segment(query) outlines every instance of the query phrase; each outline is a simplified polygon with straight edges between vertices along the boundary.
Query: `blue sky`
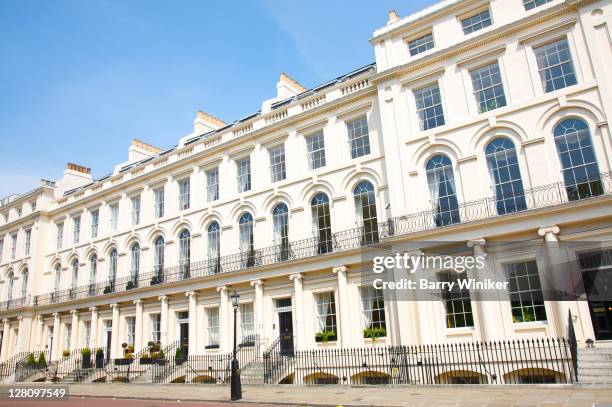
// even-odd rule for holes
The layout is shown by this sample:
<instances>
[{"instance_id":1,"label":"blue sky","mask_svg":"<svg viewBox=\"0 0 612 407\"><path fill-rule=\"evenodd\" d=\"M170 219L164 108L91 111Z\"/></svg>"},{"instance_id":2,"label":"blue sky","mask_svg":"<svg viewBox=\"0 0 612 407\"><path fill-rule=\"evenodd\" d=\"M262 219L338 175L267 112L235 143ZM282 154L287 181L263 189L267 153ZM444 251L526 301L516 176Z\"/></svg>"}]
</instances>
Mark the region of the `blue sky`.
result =
<instances>
[{"instance_id":1,"label":"blue sky","mask_svg":"<svg viewBox=\"0 0 612 407\"><path fill-rule=\"evenodd\" d=\"M173 147L180 137L189 133L196 110L203 110L229 122L258 110L262 100L274 96L279 73L285 71L308 88L374 61L373 49L368 42L373 30L386 24L388 9L396 9L402 17L428 5L432 0L346 0L330 1L244 0L233 2L130 0L56 0L52 1L2 0L0 6L0 197L13 193L24 193L36 187L40 178L55 179L61 178L66 162L71 161L91 167L96 178L111 172L114 165L125 160L131 139L136 138L163 148Z\"/></svg>"}]
</instances>

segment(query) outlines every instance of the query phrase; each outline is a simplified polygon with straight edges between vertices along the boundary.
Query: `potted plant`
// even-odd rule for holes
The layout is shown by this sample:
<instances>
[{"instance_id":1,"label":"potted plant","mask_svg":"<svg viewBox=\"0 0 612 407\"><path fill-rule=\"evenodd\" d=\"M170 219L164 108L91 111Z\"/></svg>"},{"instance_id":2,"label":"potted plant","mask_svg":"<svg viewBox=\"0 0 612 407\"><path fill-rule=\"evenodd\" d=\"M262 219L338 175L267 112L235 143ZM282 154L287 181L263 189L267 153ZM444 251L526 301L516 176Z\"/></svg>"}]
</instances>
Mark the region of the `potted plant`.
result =
<instances>
[{"instance_id":1,"label":"potted plant","mask_svg":"<svg viewBox=\"0 0 612 407\"><path fill-rule=\"evenodd\" d=\"M91 350L88 348L84 348L81 350L82 360L82 368L85 369L91 368Z\"/></svg>"},{"instance_id":2,"label":"potted plant","mask_svg":"<svg viewBox=\"0 0 612 407\"><path fill-rule=\"evenodd\" d=\"M95 358L95 364L96 368L100 368L104 367L104 352L102 348L98 348L96 351Z\"/></svg>"},{"instance_id":3,"label":"potted plant","mask_svg":"<svg viewBox=\"0 0 612 407\"><path fill-rule=\"evenodd\" d=\"M131 280L127 282L126 286L126 290L130 290L134 288L135 288L135 284L133 280Z\"/></svg>"},{"instance_id":4,"label":"potted plant","mask_svg":"<svg viewBox=\"0 0 612 407\"><path fill-rule=\"evenodd\" d=\"M47 366L47 365L44 352L41 352L38 359L38 368L46 368Z\"/></svg>"},{"instance_id":5,"label":"potted plant","mask_svg":"<svg viewBox=\"0 0 612 407\"><path fill-rule=\"evenodd\" d=\"M175 363L176 365L180 365L185 362L185 357L183 353L181 348L180 347L176 349L175 358Z\"/></svg>"},{"instance_id":6,"label":"potted plant","mask_svg":"<svg viewBox=\"0 0 612 407\"><path fill-rule=\"evenodd\" d=\"M104 294L108 294L112 293L112 291L110 285L109 285L105 286L105 287L103 291Z\"/></svg>"},{"instance_id":7,"label":"potted plant","mask_svg":"<svg viewBox=\"0 0 612 407\"><path fill-rule=\"evenodd\" d=\"M150 281L150 285L155 285L160 283L158 276L153 276Z\"/></svg>"},{"instance_id":8,"label":"potted plant","mask_svg":"<svg viewBox=\"0 0 612 407\"><path fill-rule=\"evenodd\" d=\"M70 350L68 349L64 349L62 352L62 356L65 357L69 357L70 355Z\"/></svg>"},{"instance_id":9,"label":"potted plant","mask_svg":"<svg viewBox=\"0 0 612 407\"><path fill-rule=\"evenodd\" d=\"M166 364L165 354L163 350L158 351L160 352L155 352L153 356L152 354L152 358L154 359L154 363L155 363L162 366Z\"/></svg>"},{"instance_id":10,"label":"potted plant","mask_svg":"<svg viewBox=\"0 0 612 407\"><path fill-rule=\"evenodd\" d=\"M384 337L386 336L386 332L385 328L381 327L372 327L368 328L364 328L363 334L364 338L368 338L372 340L372 344L373 343L375 342L377 338Z\"/></svg>"},{"instance_id":11,"label":"potted plant","mask_svg":"<svg viewBox=\"0 0 612 407\"><path fill-rule=\"evenodd\" d=\"M315 334L315 341L317 342L321 342L326 343L329 341L336 341L337 339L337 334L333 331L322 331Z\"/></svg>"},{"instance_id":12,"label":"potted plant","mask_svg":"<svg viewBox=\"0 0 612 407\"><path fill-rule=\"evenodd\" d=\"M124 354L124 358L118 358L114 360L115 365L128 365L132 364L134 356L133 353L127 352L125 353Z\"/></svg>"},{"instance_id":13,"label":"potted plant","mask_svg":"<svg viewBox=\"0 0 612 407\"><path fill-rule=\"evenodd\" d=\"M33 367L36 365L36 361L35 357L33 353L29 353L27 357L26 362L27 366L32 367Z\"/></svg>"}]
</instances>

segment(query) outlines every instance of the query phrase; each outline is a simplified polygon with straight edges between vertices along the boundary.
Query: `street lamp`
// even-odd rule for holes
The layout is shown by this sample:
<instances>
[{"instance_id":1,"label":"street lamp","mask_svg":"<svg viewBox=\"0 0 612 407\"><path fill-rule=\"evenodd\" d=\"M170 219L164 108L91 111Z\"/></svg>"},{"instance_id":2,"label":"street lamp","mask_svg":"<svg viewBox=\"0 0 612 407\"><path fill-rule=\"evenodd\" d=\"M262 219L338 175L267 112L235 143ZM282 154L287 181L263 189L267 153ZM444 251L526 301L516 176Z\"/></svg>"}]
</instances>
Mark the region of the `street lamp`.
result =
<instances>
[{"instance_id":1,"label":"street lamp","mask_svg":"<svg viewBox=\"0 0 612 407\"><path fill-rule=\"evenodd\" d=\"M234 401L238 400L242 398L242 394L239 370L239 364L236 356L237 354L237 317L238 303L240 296L235 289L231 295L232 306L234 313L234 326L233 357L231 363L231 400Z\"/></svg>"}]
</instances>

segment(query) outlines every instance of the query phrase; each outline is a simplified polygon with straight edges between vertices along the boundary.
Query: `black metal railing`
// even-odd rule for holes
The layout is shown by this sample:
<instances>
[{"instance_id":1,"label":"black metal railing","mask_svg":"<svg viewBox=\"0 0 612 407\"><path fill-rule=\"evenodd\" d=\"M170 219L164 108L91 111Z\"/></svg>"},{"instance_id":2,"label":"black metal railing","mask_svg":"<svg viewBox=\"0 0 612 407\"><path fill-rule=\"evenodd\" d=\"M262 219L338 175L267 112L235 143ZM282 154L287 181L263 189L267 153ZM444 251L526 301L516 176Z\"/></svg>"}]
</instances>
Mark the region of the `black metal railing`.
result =
<instances>
[{"instance_id":1,"label":"black metal railing","mask_svg":"<svg viewBox=\"0 0 612 407\"><path fill-rule=\"evenodd\" d=\"M19 352L0 364L0 381L3 381L12 377L13 377L17 369L17 366L24 362L28 356L32 352Z\"/></svg>"},{"instance_id":2,"label":"black metal railing","mask_svg":"<svg viewBox=\"0 0 612 407\"><path fill-rule=\"evenodd\" d=\"M15 364L15 372L14 381L16 382L29 381L33 381L37 378L31 377L39 373L45 376L51 363L50 360L50 353L47 349L46 351L40 351L28 352L25 358Z\"/></svg>"},{"instance_id":3,"label":"black metal railing","mask_svg":"<svg viewBox=\"0 0 612 407\"><path fill-rule=\"evenodd\" d=\"M515 340L408 346L296 351L289 355L283 355L278 347L271 352L264 353L264 379L266 384L331 385L395 384L520 384L543 383L574 383L576 378L569 342L564 339L541 338L543 339Z\"/></svg>"},{"instance_id":4,"label":"black metal railing","mask_svg":"<svg viewBox=\"0 0 612 407\"><path fill-rule=\"evenodd\" d=\"M442 226L435 220L439 218L439 211L432 209L407 215L394 217L381 223L369 221L368 225L328 234L323 241L318 236L286 243L280 249L278 245L222 256L218 256L207 260L169 267L156 266L151 272L140 274L137 279L128 276L113 279L112 283L106 282L93 283L65 290L59 290L33 297L25 303L34 306L39 306L92 297L139 288L179 281L222 273L234 272L245 269L312 257L324 254L354 249L379 243L391 238L432 229L447 227L457 223ZM511 213L555 206L574 201L590 199L593 195L577 194L569 193L563 183L555 183L524 190L521 200L525 205L516 206L514 212L508 210L507 206L500 212L499 201L494 196L460 204L453 210L459 223L473 222L495 217L507 216ZM612 173L604 173L600 175L601 188L596 190L598 195L608 195L612 193ZM0 303L0 310L22 307L19 299L9 302Z\"/></svg>"},{"instance_id":5,"label":"black metal railing","mask_svg":"<svg viewBox=\"0 0 612 407\"><path fill-rule=\"evenodd\" d=\"M186 357L178 358L174 355L167 354L163 361L160 361L152 366L152 383L192 383L209 384L230 383L232 353L221 353L217 354L189 355ZM239 362L241 370L246 369L254 361L259 360L260 355L259 338L254 337L239 345L236 356ZM175 347L179 345L176 342Z\"/></svg>"}]
</instances>

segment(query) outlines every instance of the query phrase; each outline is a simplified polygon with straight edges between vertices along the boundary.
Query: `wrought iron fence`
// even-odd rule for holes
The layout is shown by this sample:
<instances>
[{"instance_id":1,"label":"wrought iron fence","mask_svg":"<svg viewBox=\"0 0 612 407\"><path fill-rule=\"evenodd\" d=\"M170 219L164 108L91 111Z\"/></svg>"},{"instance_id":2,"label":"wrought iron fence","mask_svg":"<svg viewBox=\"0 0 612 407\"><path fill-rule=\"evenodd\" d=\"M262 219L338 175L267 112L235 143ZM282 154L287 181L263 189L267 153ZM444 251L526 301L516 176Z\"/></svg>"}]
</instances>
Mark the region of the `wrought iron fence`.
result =
<instances>
[{"instance_id":1,"label":"wrought iron fence","mask_svg":"<svg viewBox=\"0 0 612 407\"><path fill-rule=\"evenodd\" d=\"M328 349L284 352L278 347L264 353L264 383L270 384L323 385L400 384L422 385L431 384L520 384L543 383L572 383L576 381L576 372L570 349L570 343L564 339L539 339L408 346L343 349Z\"/></svg>"},{"instance_id":2,"label":"wrought iron fence","mask_svg":"<svg viewBox=\"0 0 612 407\"><path fill-rule=\"evenodd\" d=\"M520 198L525 204L518 205L511 209L504 205L501 210L498 198L490 197L459 204L452 223L440 225L440 212L433 209L391 218L381 223L371 222L367 225L333 233L323 241L318 237L314 237L267 247L213 258L170 267L155 267L151 272L139 274L137 280L130 276L116 278L111 282L98 282L35 296L21 304L21 299L0 303L0 310L5 309L18 308L25 305L39 306L75 300L179 281L222 273L233 272L249 268L275 264L281 262L307 258L377 244L391 238L432 229L437 229L450 226L455 223L473 222L495 217L507 216L512 213L550 207L575 201L586 200L595 195L577 194L568 190L563 183L555 183L525 190ZM601 188L595 190L598 196L612 194L612 173L602 173L600 177Z\"/></svg>"},{"instance_id":3,"label":"wrought iron fence","mask_svg":"<svg viewBox=\"0 0 612 407\"><path fill-rule=\"evenodd\" d=\"M221 353L219 354L189 355L186 357L178 357L174 355L167 354L164 359L156 362L152 367L152 383L193 383L208 384L229 383L231 372L231 361L233 357L232 353ZM236 356L239 362L240 368L242 370L248 369L250 364L255 361L259 360L260 355L259 338L254 339L243 343L238 347Z\"/></svg>"}]
</instances>

